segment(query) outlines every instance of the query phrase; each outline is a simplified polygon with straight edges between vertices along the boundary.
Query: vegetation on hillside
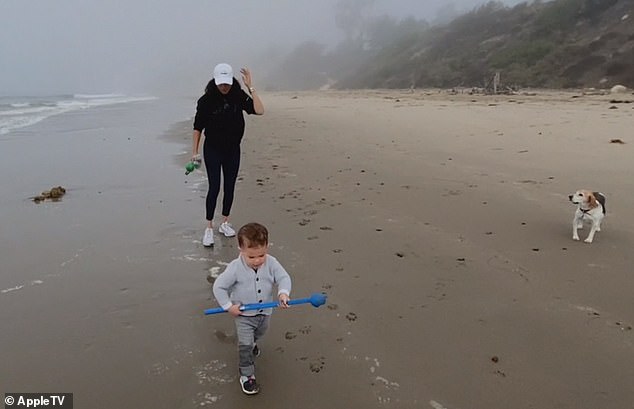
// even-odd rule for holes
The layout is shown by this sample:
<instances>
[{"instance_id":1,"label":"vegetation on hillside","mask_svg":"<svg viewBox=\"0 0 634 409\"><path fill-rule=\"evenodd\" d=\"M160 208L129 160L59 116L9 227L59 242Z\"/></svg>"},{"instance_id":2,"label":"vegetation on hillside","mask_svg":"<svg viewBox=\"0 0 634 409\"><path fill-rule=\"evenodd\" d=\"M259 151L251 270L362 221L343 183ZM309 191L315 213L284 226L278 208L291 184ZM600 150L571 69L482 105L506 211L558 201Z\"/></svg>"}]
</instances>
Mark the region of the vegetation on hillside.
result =
<instances>
[{"instance_id":1,"label":"vegetation on hillside","mask_svg":"<svg viewBox=\"0 0 634 409\"><path fill-rule=\"evenodd\" d=\"M411 18L398 20L385 16L355 20L349 13L363 14L363 3L370 4L370 0L341 0L339 11L349 18L340 18L346 31L346 40L330 51L323 46L303 44L290 53L284 65L286 87L294 89L316 88L327 84L337 88L486 87L495 72L500 72L502 85L513 87L609 87L618 83L634 88L634 0L573 0L533 1L510 7L493 0L441 26L434 26L425 21Z\"/></svg>"}]
</instances>

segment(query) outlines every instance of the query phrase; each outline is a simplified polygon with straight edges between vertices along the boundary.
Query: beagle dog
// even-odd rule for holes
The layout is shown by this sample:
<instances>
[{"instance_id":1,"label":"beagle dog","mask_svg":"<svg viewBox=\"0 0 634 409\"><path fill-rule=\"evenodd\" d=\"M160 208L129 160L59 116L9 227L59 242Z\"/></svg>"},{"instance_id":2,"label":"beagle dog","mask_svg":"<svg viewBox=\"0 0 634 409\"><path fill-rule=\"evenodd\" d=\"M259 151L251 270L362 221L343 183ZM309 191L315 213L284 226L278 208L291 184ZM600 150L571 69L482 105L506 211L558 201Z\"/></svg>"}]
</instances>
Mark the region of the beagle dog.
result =
<instances>
[{"instance_id":1,"label":"beagle dog","mask_svg":"<svg viewBox=\"0 0 634 409\"><path fill-rule=\"evenodd\" d=\"M591 228L587 238L583 241L590 244L593 240L595 233L601 231L601 224L606 212L606 198L601 192L594 192L587 190L579 190L569 196L569 200L578 206L574 214L573 225L573 240L580 240L577 230L582 229L584 220L591 221Z\"/></svg>"}]
</instances>

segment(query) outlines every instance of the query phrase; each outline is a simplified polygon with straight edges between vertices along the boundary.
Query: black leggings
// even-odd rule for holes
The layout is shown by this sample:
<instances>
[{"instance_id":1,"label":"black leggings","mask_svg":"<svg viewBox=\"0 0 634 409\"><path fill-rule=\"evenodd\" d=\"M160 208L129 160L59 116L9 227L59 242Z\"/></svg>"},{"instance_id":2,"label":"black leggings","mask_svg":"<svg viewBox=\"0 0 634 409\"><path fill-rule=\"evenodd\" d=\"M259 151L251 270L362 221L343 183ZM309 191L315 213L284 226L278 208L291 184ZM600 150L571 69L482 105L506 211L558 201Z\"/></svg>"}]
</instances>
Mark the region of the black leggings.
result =
<instances>
[{"instance_id":1,"label":"black leggings","mask_svg":"<svg viewBox=\"0 0 634 409\"><path fill-rule=\"evenodd\" d=\"M229 217L234 197L235 185L238 173L240 162L240 146L225 148L218 148L209 146L205 143L204 148L204 158L208 179L209 187L206 199L206 218L209 222L213 220L216 204L220 189L221 175L221 170L223 177L223 191L222 216Z\"/></svg>"}]
</instances>

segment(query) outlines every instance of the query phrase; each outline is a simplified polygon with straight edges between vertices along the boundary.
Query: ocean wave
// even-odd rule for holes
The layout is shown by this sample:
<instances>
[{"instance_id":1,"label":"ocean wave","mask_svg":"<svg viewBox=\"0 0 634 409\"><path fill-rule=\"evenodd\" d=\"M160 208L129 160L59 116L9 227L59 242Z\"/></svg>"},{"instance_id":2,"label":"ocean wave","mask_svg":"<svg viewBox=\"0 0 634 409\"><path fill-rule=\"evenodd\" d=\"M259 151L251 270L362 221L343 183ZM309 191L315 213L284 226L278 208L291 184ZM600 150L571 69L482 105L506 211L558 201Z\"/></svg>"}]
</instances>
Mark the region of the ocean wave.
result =
<instances>
[{"instance_id":1,"label":"ocean wave","mask_svg":"<svg viewBox=\"0 0 634 409\"><path fill-rule=\"evenodd\" d=\"M22 103L12 103L8 104L10 107L15 108L21 108L30 106L30 103L26 102Z\"/></svg>"},{"instance_id":2,"label":"ocean wave","mask_svg":"<svg viewBox=\"0 0 634 409\"><path fill-rule=\"evenodd\" d=\"M112 94L74 94L73 97L77 99L84 99L103 98L113 98L126 97L124 96L126 95L122 94L110 93Z\"/></svg>"},{"instance_id":3,"label":"ocean wave","mask_svg":"<svg viewBox=\"0 0 634 409\"><path fill-rule=\"evenodd\" d=\"M6 134L17 129L33 125L49 117L73 111L108 105L146 101L158 99L153 96L129 96L121 94L76 94L74 95L63 95L51 97L17 97L12 100L4 96L0 102L0 135Z\"/></svg>"}]
</instances>

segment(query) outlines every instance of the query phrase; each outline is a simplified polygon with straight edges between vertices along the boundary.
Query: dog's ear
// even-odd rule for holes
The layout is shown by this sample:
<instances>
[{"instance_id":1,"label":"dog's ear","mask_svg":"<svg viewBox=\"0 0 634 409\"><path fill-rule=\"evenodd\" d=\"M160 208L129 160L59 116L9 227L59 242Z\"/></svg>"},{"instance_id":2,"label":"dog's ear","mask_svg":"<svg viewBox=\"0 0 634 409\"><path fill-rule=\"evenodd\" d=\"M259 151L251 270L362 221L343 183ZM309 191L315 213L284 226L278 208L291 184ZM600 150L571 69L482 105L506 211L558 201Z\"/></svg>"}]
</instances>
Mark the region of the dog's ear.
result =
<instances>
[{"instance_id":1,"label":"dog's ear","mask_svg":"<svg viewBox=\"0 0 634 409\"><path fill-rule=\"evenodd\" d=\"M595 208L598 206L596 198L593 193L588 193L588 198L589 204L591 208Z\"/></svg>"}]
</instances>

